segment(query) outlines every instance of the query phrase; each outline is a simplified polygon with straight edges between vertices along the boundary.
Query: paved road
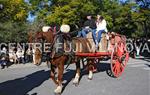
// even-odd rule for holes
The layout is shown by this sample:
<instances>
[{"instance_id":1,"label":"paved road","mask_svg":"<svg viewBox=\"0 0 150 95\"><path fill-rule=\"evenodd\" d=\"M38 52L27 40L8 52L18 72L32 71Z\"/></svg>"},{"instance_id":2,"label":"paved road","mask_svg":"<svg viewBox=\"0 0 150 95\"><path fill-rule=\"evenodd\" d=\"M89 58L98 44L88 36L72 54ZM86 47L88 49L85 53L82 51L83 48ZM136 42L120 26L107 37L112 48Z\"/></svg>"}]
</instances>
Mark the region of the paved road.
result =
<instances>
[{"instance_id":1,"label":"paved road","mask_svg":"<svg viewBox=\"0 0 150 95\"><path fill-rule=\"evenodd\" d=\"M122 76L118 78L113 78L107 75L106 70L107 70L109 65L107 63L109 62L102 62L98 65L99 69L99 72L94 74L94 78L90 82L87 78L87 74L83 76L78 87L75 87L72 83L72 78L75 72L75 66L73 65L69 66L69 69L65 71L64 77L64 81L63 82L65 86L62 95L150 95L150 60L148 59L134 59L130 58L129 62ZM55 87L54 83L49 79L49 70L44 63L41 66L37 67L30 63L29 63L25 65L21 64L22 65L14 65L6 69L0 70L0 95L54 95L53 91Z\"/></svg>"}]
</instances>

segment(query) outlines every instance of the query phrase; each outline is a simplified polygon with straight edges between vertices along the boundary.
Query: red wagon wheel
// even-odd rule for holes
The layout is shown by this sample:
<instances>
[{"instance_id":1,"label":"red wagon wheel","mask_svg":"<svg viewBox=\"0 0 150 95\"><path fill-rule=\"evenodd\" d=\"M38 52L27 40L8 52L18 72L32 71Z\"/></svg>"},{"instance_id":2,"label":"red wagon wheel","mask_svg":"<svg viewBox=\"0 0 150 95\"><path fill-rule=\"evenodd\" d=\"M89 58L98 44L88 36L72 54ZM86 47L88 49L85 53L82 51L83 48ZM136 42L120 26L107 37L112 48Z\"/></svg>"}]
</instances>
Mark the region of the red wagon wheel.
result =
<instances>
[{"instance_id":1,"label":"red wagon wheel","mask_svg":"<svg viewBox=\"0 0 150 95\"><path fill-rule=\"evenodd\" d=\"M117 45L115 45L111 55L111 70L114 77L118 77L121 76L121 75L124 70L124 69L126 66L129 56L128 52L127 52L125 43L122 41L119 42L115 44Z\"/></svg>"}]
</instances>

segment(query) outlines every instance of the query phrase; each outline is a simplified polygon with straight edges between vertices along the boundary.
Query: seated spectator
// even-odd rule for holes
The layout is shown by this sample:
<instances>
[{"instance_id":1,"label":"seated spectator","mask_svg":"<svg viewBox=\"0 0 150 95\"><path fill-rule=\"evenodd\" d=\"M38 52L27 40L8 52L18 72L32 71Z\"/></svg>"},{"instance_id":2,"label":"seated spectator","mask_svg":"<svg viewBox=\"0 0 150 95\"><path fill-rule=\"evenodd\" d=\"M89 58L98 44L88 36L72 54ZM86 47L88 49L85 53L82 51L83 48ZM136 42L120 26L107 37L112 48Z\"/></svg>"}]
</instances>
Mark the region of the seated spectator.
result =
<instances>
[{"instance_id":1,"label":"seated spectator","mask_svg":"<svg viewBox=\"0 0 150 95\"><path fill-rule=\"evenodd\" d=\"M17 58L19 62L20 64L20 62L24 64L25 63L24 60L24 50L20 48L18 48L16 53L17 57Z\"/></svg>"},{"instance_id":2,"label":"seated spectator","mask_svg":"<svg viewBox=\"0 0 150 95\"><path fill-rule=\"evenodd\" d=\"M3 47L1 51L1 54L4 54L2 53L6 54L7 52L7 51L6 47Z\"/></svg>"},{"instance_id":3,"label":"seated spectator","mask_svg":"<svg viewBox=\"0 0 150 95\"><path fill-rule=\"evenodd\" d=\"M8 55L9 53L9 61L13 63L17 63L17 57L13 48L10 48L9 51Z\"/></svg>"},{"instance_id":4,"label":"seated spectator","mask_svg":"<svg viewBox=\"0 0 150 95\"><path fill-rule=\"evenodd\" d=\"M0 61L1 69L3 69L7 66L8 66L7 62L8 64L7 55L3 53L3 54L0 55Z\"/></svg>"}]
</instances>

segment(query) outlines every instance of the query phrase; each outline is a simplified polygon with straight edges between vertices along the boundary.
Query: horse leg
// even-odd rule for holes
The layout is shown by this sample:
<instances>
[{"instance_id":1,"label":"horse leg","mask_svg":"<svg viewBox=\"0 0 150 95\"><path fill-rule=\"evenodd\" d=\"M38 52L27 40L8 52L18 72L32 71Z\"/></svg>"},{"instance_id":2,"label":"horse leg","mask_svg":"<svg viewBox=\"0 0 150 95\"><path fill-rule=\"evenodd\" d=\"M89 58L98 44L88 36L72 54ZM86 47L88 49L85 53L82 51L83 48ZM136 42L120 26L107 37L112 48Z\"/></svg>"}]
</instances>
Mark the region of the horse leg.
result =
<instances>
[{"instance_id":1,"label":"horse leg","mask_svg":"<svg viewBox=\"0 0 150 95\"><path fill-rule=\"evenodd\" d=\"M81 58L83 68L86 67L85 63L84 65L85 61L83 57L82 60Z\"/></svg>"},{"instance_id":2,"label":"horse leg","mask_svg":"<svg viewBox=\"0 0 150 95\"><path fill-rule=\"evenodd\" d=\"M92 80L93 76L93 67L92 62L94 62L90 59L89 61L88 59L88 68L89 72L88 79L91 80Z\"/></svg>"},{"instance_id":3,"label":"horse leg","mask_svg":"<svg viewBox=\"0 0 150 95\"><path fill-rule=\"evenodd\" d=\"M58 81L56 81L55 76L55 71L56 67L55 66L51 64L50 76L52 80L53 80L56 85L58 85Z\"/></svg>"},{"instance_id":4,"label":"horse leg","mask_svg":"<svg viewBox=\"0 0 150 95\"><path fill-rule=\"evenodd\" d=\"M74 79L73 82L74 85L77 86L79 82L80 74L80 61L76 62L76 74Z\"/></svg>"},{"instance_id":5,"label":"horse leg","mask_svg":"<svg viewBox=\"0 0 150 95\"><path fill-rule=\"evenodd\" d=\"M61 62L58 66L58 85L56 89L53 91L57 94L60 94L62 91L63 86L62 85L62 81L64 69L64 64L61 64Z\"/></svg>"}]
</instances>

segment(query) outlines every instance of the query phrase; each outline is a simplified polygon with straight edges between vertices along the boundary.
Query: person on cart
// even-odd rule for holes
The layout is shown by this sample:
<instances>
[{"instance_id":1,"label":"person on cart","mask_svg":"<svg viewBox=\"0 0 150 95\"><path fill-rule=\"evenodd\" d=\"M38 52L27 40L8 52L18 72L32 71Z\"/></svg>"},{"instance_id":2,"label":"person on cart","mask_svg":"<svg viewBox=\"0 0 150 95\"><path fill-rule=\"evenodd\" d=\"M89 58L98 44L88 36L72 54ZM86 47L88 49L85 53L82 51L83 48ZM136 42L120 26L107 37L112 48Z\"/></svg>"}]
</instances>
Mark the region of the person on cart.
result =
<instances>
[{"instance_id":1,"label":"person on cart","mask_svg":"<svg viewBox=\"0 0 150 95\"><path fill-rule=\"evenodd\" d=\"M96 26L96 30L92 32L93 39L96 45L96 50L98 47L99 43L101 40L101 35L103 32L107 32L107 29L106 25L107 25L106 21L103 16L99 15L97 15Z\"/></svg>"},{"instance_id":2,"label":"person on cart","mask_svg":"<svg viewBox=\"0 0 150 95\"><path fill-rule=\"evenodd\" d=\"M95 31L96 27L96 24L94 19L93 19L91 14L87 14L86 18L88 19L84 22L83 28L80 32L79 30L77 37L81 37L86 38L86 33L87 35L90 31L91 32Z\"/></svg>"}]
</instances>

